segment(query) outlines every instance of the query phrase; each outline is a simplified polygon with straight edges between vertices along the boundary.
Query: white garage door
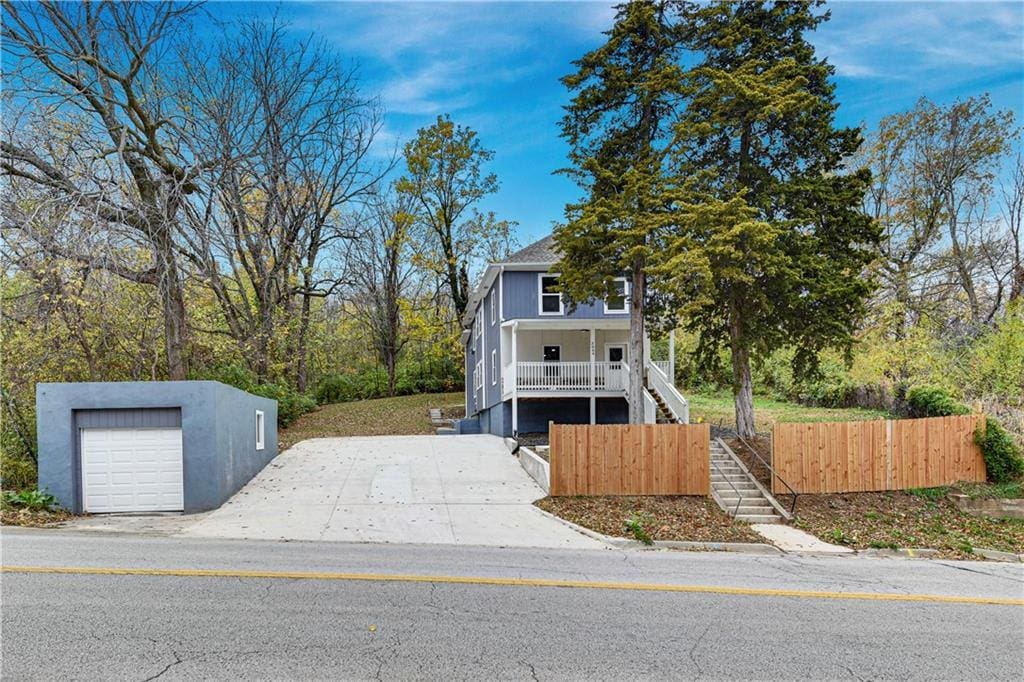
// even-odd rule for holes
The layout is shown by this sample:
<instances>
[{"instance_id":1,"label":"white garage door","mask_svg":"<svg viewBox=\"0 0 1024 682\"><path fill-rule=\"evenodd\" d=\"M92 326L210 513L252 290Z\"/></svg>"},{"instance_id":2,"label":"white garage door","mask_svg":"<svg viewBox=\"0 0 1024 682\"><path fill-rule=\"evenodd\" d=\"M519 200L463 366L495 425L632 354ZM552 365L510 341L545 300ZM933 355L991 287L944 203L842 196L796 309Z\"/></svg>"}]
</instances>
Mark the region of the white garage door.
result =
<instances>
[{"instance_id":1,"label":"white garage door","mask_svg":"<svg viewBox=\"0 0 1024 682\"><path fill-rule=\"evenodd\" d=\"M90 512L159 511L183 511L183 483L182 436L180 428L87 428L81 430L81 451L84 511Z\"/></svg>"}]
</instances>

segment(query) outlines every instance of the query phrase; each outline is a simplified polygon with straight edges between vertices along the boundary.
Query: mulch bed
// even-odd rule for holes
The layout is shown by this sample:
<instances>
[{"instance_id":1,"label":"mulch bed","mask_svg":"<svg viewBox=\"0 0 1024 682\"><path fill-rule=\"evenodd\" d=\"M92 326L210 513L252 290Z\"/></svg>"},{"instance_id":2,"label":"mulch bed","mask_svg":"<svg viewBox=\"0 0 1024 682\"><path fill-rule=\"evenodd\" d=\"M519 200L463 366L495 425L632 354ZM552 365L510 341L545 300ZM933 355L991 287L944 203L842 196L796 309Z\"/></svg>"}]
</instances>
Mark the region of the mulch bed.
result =
<instances>
[{"instance_id":1,"label":"mulch bed","mask_svg":"<svg viewBox=\"0 0 1024 682\"><path fill-rule=\"evenodd\" d=\"M742 522L733 521L710 498L682 496L643 496L633 497L601 496L597 497L547 497L534 503L542 509L577 524L606 535L633 539L624 526L629 519L638 519L653 540L766 543L765 539Z\"/></svg>"},{"instance_id":2,"label":"mulch bed","mask_svg":"<svg viewBox=\"0 0 1024 682\"><path fill-rule=\"evenodd\" d=\"M1024 519L995 519L970 515L960 511L952 502L944 497L945 491L939 488L933 495L898 492L834 494L828 495L800 495L797 500L795 525L826 541L858 549L875 548L927 548L939 550L944 558L981 558L970 551L976 547L1024 554ZM779 496L780 503L788 504L789 497Z\"/></svg>"},{"instance_id":3,"label":"mulch bed","mask_svg":"<svg viewBox=\"0 0 1024 682\"><path fill-rule=\"evenodd\" d=\"M7 526L40 527L46 527L55 525L75 517L71 513L61 510L44 511L21 508L5 508L0 510L0 524Z\"/></svg>"}]
</instances>

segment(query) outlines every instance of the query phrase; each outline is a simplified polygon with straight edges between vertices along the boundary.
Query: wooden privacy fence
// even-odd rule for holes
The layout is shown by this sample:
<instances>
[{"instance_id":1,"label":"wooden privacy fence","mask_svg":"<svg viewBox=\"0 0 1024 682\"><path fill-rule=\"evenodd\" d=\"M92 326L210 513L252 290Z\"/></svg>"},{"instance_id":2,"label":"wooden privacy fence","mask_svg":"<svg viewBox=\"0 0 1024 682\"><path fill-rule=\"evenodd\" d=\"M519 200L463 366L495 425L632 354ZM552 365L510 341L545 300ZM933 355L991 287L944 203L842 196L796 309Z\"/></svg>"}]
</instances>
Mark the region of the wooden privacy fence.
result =
<instances>
[{"instance_id":1,"label":"wooden privacy fence","mask_svg":"<svg viewBox=\"0 0 1024 682\"><path fill-rule=\"evenodd\" d=\"M555 496L588 495L708 495L710 490L710 433L708 424L568 425L550 424L549 429L550 459L550 495Z\"/></svg>"},{"instance_id":2,"label":"wooden privacy fence","mask_svg":"<svg viewBox=\"0 0 1024 682\"><path fill-rule=\"evenodd\" d=\"M776 423L772 435L772 463L778 475L772 482L772 492L783 494L790 492L777 477L782 478L799 493L829 493L896 490L946 485L961 481L984 481L986 472L980 448L974 442L975 431L984 419L982 414L918 419L822 423Z\"/></svg>"}]
</instances>

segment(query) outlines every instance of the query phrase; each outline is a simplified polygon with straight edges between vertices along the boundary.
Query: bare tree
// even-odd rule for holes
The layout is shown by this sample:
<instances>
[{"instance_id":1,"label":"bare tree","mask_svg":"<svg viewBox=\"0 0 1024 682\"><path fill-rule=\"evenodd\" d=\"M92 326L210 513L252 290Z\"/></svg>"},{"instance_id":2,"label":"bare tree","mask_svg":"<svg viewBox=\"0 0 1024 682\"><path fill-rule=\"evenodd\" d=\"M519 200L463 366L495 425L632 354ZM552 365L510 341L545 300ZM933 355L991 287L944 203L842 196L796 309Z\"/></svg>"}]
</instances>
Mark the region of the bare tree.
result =
<instances>
[{"instance_id":1,"label":"bare tree","mask_svg":"<svg viewBox=\"0 0 1024 682\"><path fill-rule=\"evenodd\" d=\"M58 229L40 229L32 210L12 199L3 203L5 228L19 230L53 257L69 258L157 288L161 307L168 377L179 380L187 376L185 301L176 245L181 204L196 190L195 181L204 165L183 152L178 140L179 111L161 70L197 5L193 3L3 3L4 54L13 61L10 69L5 59L4 78L9 94L29 112L0 140L0 168L9 177L16 196L35 186L46 200L59 203L65 213ZM83 248L83 244L98 244L83 233L88 230L107 233L102 252ZM149 255L145 261L138 257L140 249Z\"/></svg>"},{"instance_id":2,"label":"bare tree","mask_svg":"<svg viewBox=\"0 0 1024 682\"><path fill-rule=\"evenodd\" d=\"M262 378L268 376L275 343L282 343L281 326L292 322L296 296L299 300L297 339L291 350L296 382L301 391L307 383L307 339L313 298L329 296L343 281L338 270L345 253L336 254L333 268L323 268L322 259L330 248L353 237L340 220L341 209L370 195L389 165L372 162L368 154L382 121L377 101L360 96L355 70L342 63L322 43L289 41L281 24L254 21L242 26L236 39L225 40L216 55L188 69L188 82L196 115L192 133L197 155L218 159L218 164L200 178L202 190L187 206L192 229L188 240L189 256L208 281L222 309L230 335L250 353L252 368Z\"/></svg>"},{"instance_id":3,"label":"bare tree","mask_svg":"<svg viewBox=\"0 0 1024 682\"><path fill-rule=\"evenodd\" d=\"M419 260L425 266L434 270L447 286L458 320L463 316L470 296L470 271L481 248L491 239L491 235L504 233L506 242L511 226L508 222L496 220L493 214L482 215L475 209L479 201L498 190L499 185L496 174L485 173L484 165L493 159L494 153L481 145L476 132L467 127L455 124L448 116L439 116L434 124L419 130L415 139L406 144L404 151L407 172L397 183L397 190L414 198L419 220L427 229L432 239Z\"/></svg>"},{"instance_id":4,"label":"bare tree","mask_svg":"<svg viewBox=\"0 0 1024 682\"><path fill-rule=\"evenodd\" d=\"M945 109L925 100L919 102L914 112L914 124L922 138L923 157L919 169L931 191L941 199L942 214L949 246L948 257L960 287L966 297L971 321L975 324L991 321L1001 302L1001 295L986 298L978 280L986 274L978 270L984 265L979 253L1001 240L987 229L988 209L996 169L1008 150L1010 141L1015 135L1012 112L992 111L991 99L986 95L957 102Z\"/></svg>"},{"instance_id":5,"label":"bare tree","mask_svg":"<svg viewBox=\"0 0 1024 682\"><path fill-rule=\"evenodd\" d=\"M392 193L377 197L370 209L362 236L355 242L352 256L354 292L352 298L356 313L368 329L375 352L387 372L388 394L394 396L398 358L408 341L402 314L403 301L410 301L410 286L414 283L417 273L412 256L417 247L414 230L416 225L414 200L409 194Z\"/></svg>"},{"instance_id":6,"label":"bare tree","mask_svg":"<svg viewBox=\"0 0 1024 682\"><path fill-rule=\"evenodd\" d=\"M1022 240L1024 240L1024 158L1019 153L1015 159L1014 165L1009 182L1004 184L1002 188L1003 207L1002 218L1008 232L1010 264L1010 287L1008 300L1012 301L1024 296L1024 253L1022 253Z\"/></svg>"}]
</instances>

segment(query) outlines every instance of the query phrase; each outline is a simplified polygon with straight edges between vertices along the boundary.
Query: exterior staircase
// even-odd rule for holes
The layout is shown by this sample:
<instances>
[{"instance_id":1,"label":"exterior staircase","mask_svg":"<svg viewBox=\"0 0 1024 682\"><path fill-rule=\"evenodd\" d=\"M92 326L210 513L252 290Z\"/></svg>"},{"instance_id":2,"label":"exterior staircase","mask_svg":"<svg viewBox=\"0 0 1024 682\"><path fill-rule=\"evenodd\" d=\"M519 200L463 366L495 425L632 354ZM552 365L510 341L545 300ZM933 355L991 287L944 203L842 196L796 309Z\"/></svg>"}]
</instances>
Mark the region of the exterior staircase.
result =
<instances>
[{"instance_id":1,"label":"exterior staircase","mask_svg":"<svg viewBox=\"0 0 1024 682\"><path fill-rule=\"evenodd\" d=\"M736 519L750 523L784 523L783 517L769 499L769 495L720 440L712 438L710 446L712 496L721 508Z\"/></svg>"},{"instance_id":2,"label":"exterior staircase","mask_svg":"<svg viewBox=\"0 0 1024 682\"><path fill-rule=\"evenodd\" d=\"M662 397L656 390L648 390L651 396L657 406L656 423L661 424L673 424L682 422L674 416Z\"/></svg>"}]
</instances>

